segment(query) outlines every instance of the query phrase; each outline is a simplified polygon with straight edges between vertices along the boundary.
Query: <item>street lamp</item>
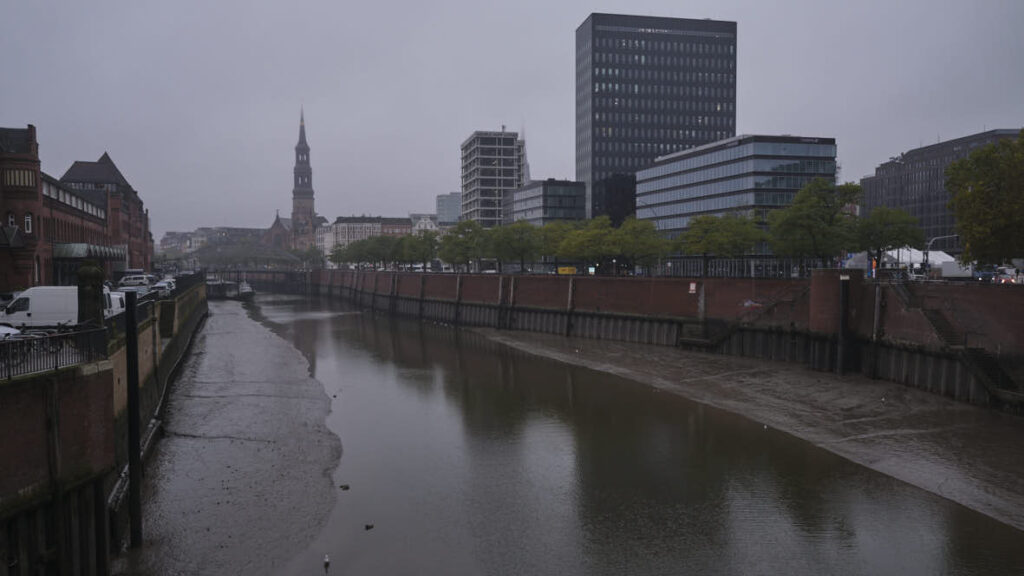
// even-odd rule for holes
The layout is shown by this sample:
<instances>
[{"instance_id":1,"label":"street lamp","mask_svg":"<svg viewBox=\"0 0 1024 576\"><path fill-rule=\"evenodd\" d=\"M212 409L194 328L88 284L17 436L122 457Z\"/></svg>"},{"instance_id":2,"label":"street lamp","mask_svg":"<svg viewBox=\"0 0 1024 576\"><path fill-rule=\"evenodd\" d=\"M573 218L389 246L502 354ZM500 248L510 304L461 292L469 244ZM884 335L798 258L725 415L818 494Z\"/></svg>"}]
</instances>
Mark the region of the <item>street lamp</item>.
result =
<instances>
[{"instance_id":1,"label":"street lamp","mask_svg":"<svg viewBox=\"0 0 1024 576\"><path fill-rule=\"evenodd\" d=\"M923 256L923 260L922 264L926 274L930 270L929 265L929 254L932 244L937 240L947 239L954 238L958 238L957 234L952 235L948 235L936 237L931 238L926 244L925 250Z\"/></svg>"},{"instance_id":2,"label":"street lamp","mask_svg":"<svg viewBox=\"0 0 1024 576\"><path fill-rule=\"evenodd\" d=\"M612 261L613 263L613 276L617 276L618 269L617 268L617 261L614 257Z\"/></svg>"}]
</instances>

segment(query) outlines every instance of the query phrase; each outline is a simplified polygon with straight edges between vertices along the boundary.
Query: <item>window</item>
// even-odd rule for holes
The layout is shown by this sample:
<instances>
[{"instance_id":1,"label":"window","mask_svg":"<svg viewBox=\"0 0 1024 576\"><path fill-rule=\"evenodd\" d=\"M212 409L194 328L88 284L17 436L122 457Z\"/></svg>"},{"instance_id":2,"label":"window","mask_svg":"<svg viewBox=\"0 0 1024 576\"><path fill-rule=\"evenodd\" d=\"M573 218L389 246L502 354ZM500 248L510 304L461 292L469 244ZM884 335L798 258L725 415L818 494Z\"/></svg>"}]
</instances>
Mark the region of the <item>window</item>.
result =
<instances>
[{"instance_id":1,"label":"window","mask_svg":"<svg viewBox=\"0 0 1024 576\"><path fill-rule=\"evenodd\" d=\"M30 298L17 298L6 308L6 312L9 314L14 312L27 311L29 310Z\"/></svg>"},{"instance_id":2,"label":"window","mask_svg":"<svg viewBox=\"0 0 1024 576\"><path fill-rule=\"evenodd\" d=\"M24 230L26 234L32 234L32 214L29 212L24 215Z\"/></svg>"}]
</instances>

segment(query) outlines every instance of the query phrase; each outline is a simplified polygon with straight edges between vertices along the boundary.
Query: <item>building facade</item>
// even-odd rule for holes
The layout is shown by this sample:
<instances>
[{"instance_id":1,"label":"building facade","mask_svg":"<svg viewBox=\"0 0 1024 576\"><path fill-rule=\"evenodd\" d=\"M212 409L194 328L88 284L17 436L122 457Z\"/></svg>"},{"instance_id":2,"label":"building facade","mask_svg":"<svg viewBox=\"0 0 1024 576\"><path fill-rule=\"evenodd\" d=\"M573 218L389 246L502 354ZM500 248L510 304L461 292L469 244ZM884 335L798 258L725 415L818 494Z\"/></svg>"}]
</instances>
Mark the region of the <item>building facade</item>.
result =
<instances>
[{"instance_id":1,"label":"building facade","mask_svg":"<svg viewBox=\"0 0 1024 576\"><path fill-rule=\"evenodd\" d=\"M453 192L446 194L436 195L436 209L437 221L439 225L446 226L453 225L458 222L462 209L462 196L460 192Z\"/></svg>"},{"instance_id":2,"label":"building facade","mask_svg":"<svg viewBox=\"0 0 1024 576\"><path fill-rule=\"evenodd\" d=\"M486 228L502 225L503 220L503 203L512 191L524 185L524 165L525 143L516 133L503 130L494 132L476 131L461 144L462 170L461 219L475 221Z\"/></svg>"},{"instance_id":3,"label":"building facade","mask_svg":"<svg viewBox=\"0 0 1024 576\"><path fill-rule=\"evenodd\" d=\"M304 111L300 111L299 139L295 149L295 165L293 171L294 180L291 225L292 241L292 248L304 250L315 245L315 233L316 219L314 203L314 192L312 182L312 171L309 156L310 148L306 139L304 120Z\"/></svg>"},{"instance_id":4,"label":"building facade","mask_svg":"<svg viewBox=\"0 0 1024 576\"><path fill-rule=\"evenodd\" d=\"M0 128L0 214L4 215L0 228L0 291L22 290L35 285L74 284L77 268L86 260L96 261L103 266L109 277L133 263L139 267L148 267L152 256L152 242L148 226L148 217L139 199L105 153L100 163L75 163L87 172L79 182L65 183L41 171L35 126L29 125L25 128ZM106 182L96 176L104 175L109 166L121 179L117 182Z\"/></svg>"},{"instance_id":5,"label":"building facade","mask_svg":"<svg viewBox=\"0 0 1024 576\"><path fill-rule=\"evenodd\" d=\"M317 246L325 256L329 256L336 247L344 247L351 243L377 236L404 236L412 234L414 223L411 218L371 216L352 216L348 217L338 217L333 223L319 227L317 237Z\"/></svg>"},{"instance_id":6,"label":"building facade","mask_svg":"<svg viewBox=\"0 0 1024 576\"><path fill-rule=\"evenodd\" d=\"M137 191L131 186L106 152L95 162L75 161L60 179L61 185L76 192L85 198L90 198L92 203L106 205L107 225L110 242L114 245L126 246L127 254L123 267L115 266L114 270L131 269L141 269L150 270L154 243L150 229L148 213Z\"/></svg>"},{"instance_id":7,"label":"building facade","mask_svg":"<svg viewBox=\"0 0 1024 576\"><path fill-rule=\"evenodd\" d=\"M1006 138L1015 138L1020 130L999 129L984 132L911 150L891 159L877 167L874 175L862 178L862 214L867 217L875 207L881 206L902 209L918 220L927 241L936 239L930 248L956 255L962 253L962 247L956 237L955 218L947 206L951 198L945 187L945 172L950 164L969 155L973 150Z\"/></svg>"},{"instance_id":8,"label":"building facade","mask_svg":"<svg viewBox=\"0 0 1024 576\"><path fill-rule=\"evenodd\" d=\"M586 184L587 218L607 214L619 223L633 202L633 191L627 187L628 178L660 156L735 136L737 26L735 22L604 14L592 14L576 29L576 180Z\"/></svg>"},{"instance_id":9,"label":"building facade","mask_svg":"<svg viewBox=\"0 0 1024 576\"><path fill-rule=\"evenodd\" d=\"M834 138L810 138L790 136L742 135L658 158L652 166L637 172L636 193L637 218L652 221L658 230L673 238L687 229L691 217L708 214L718 216L732 212L751 214L758 222L764 222L769 210L788 206L798 191L816 177L834 182L836 177L836 146Z\"/></svg>"},{"instance_id":10,"label":"building facade","mask_svg":"<svg viewBox=\"0 0 1024 576\"><path fill-rule=\"evenodd\" d=\"M583 220L585 216L585 183L565 180L548 179L541 181L535 181L513 192L512 221L524 221L537 226L542 226L550 222L560 220Z\"/></svg>"}]
</instances>

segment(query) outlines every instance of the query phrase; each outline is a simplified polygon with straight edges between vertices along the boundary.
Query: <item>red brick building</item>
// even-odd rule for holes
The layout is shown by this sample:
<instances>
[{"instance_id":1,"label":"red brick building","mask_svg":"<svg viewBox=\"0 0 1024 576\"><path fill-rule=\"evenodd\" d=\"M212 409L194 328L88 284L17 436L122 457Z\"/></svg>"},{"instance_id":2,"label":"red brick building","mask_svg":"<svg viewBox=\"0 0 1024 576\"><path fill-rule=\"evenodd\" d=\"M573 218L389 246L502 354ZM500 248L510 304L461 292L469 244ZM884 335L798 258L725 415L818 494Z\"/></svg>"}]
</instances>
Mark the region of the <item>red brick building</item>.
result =
<instances>
[{"instance_id":1,"label":"red brick building","mask_svg":"<svg viewBox=\"0 0 1024 576\"><path fill-rule=\"evenodd\" d=\"M41 171L35 127L31 125L24 129L0 128L0 247L0 291L21 290L34 285L71 284L76 281L75 272L83 260L92 259L101 262L109 275L126 268L150 268L153 248L148 219L141 200L106 154L97 162L76 162L60 181Z\"/></svg>"}]
</instances>

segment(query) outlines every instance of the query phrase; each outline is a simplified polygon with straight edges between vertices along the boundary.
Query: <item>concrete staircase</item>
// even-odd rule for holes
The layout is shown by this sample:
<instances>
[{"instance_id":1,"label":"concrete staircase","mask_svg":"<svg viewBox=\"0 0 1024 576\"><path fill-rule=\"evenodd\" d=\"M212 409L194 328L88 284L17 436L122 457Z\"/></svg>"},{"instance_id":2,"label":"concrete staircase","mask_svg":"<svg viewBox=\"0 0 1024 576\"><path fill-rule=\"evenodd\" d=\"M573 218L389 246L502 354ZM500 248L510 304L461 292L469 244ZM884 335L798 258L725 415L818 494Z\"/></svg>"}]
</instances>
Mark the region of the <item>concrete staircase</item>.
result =
<instances>
[{"instance_id":1,"label":"concrete staircase","mask_svg":"<svg viewBox=\"0 0 1024 576\"><path fill-rule=\"evenodd\" d=\"M963 334L956 330L941 311L921 308L921 311L945 345L949 347L963 347L965 343L965 339Z\"/></svg>"}]
</instances>

